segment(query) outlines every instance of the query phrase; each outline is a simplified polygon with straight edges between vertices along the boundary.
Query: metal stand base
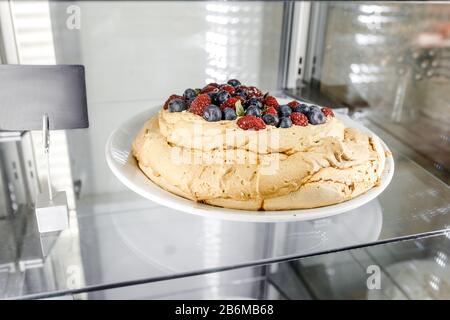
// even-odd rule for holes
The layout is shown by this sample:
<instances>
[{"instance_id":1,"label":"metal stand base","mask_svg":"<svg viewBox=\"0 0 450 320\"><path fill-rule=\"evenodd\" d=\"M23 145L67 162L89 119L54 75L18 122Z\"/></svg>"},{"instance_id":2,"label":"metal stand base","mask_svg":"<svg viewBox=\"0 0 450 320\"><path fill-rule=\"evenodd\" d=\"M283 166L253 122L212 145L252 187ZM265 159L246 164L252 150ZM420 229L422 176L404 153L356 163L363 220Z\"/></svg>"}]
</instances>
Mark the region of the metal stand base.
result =
<instances>
[{"instance_id":1,"label":"metal stand base","mask_svg":"<svg viewBox=\"0 0 450 320\"><path fill-rule=\"evenodd\" d=\"M38 227L40 233L59 231L69 228L69 219L66 193L63 191L55 194L51 201L48 194L41 194L37 195L36 204L35 210Z\"/></svg>"}]
</instances>

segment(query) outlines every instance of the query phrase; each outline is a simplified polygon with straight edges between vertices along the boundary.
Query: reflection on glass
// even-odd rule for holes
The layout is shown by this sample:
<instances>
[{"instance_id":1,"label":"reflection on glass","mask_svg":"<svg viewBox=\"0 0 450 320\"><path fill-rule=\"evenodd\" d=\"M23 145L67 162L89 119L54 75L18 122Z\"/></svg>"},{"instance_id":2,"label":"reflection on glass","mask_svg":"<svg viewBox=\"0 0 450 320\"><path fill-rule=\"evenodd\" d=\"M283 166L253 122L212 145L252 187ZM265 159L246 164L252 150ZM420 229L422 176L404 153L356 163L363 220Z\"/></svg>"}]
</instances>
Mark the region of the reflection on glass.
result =
<instances>
[{"instance_id":1,"label":"reflection on glass","mask_svg":"<svg viewBox=\"0 0 450 320\"><path fill-rule=\"evenodd\" d=\"M450 93L450 31L450 5L441 3L417 3L413 4L380 2L374 3L355 3L333 2L328 5L325 30L324 51L320 78L321 92L332 99L336 105L344 104L362 112L367 118L398 139L415 153L415 159L428 168L439 174L444 181L450 181Z\"/></svg>"}]
</instances>

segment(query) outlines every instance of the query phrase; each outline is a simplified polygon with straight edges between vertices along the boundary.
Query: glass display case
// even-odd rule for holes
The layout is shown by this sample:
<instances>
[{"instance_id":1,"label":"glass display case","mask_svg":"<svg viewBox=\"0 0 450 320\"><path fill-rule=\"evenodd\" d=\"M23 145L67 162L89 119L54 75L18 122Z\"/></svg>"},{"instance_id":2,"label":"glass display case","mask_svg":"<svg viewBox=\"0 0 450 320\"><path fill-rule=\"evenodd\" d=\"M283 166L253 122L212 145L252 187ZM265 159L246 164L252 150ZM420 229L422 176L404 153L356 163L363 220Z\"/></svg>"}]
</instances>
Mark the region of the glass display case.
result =
<instances>
[{"instance_id":1,"label":"glass display case","mask_svg":"<svg viewBox=\"0 0 450 320\"><path fill-rule=\"evenodd\" d=\"M0 0L0 62L4 64L82 64L85 68L90 128L86 129L52 131L51 136L54 146L50 156L55 190L67 192L70 227L60 232L39 234L34 213L35 194L45 179L45 159L38 151L43 141L40 132L0 132L0 298L11 299L423 299L450 299L450 270L448 266L450 227L450 72L450 3L342 2L208 2L34 1ZM395 162L395 173L392 182L380 196L361 207L333 217L299 222L260 223L228 221L191 215L162 206L138 196L119 182L108 168L103 151L109 134L126 119L146 109L160 106L169 95L191 86L224 81L231 77L255 85L279 97L289 97L333 108L370 128L391 148Z\"/></svg>"}]
</instances>

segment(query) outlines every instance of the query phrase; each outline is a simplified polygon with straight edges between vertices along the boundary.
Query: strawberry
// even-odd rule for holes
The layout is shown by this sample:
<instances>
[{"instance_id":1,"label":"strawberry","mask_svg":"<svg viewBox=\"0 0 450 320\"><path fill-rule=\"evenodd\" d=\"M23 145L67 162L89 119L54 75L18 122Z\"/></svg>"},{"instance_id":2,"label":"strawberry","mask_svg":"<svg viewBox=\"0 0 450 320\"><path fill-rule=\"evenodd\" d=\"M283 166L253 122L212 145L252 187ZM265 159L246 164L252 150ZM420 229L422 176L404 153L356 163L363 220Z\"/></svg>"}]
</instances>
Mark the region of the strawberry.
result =
<instances>
[{"instance_id":1,"label":"strawberry","mask_svg":"<svg viewBox=\"0 0 450 320\"><path fill-rule=\"evenodd\" d=\"M286 104L292 108L294 108L300 105L300 103L298 101L294 100L290 102L288 104Z\"/></svg>"},{"instance_id":2,"label":"strawberry","mask_svg":"<svg viewBox=\"0 0 450 320\"><path fill-rule=\"evenodd\" d=\"M327 107L324 107L320 110L323 112L326 117L330 116L334 117L334 114L331 108Z\"/></svg>"},{"instance_id":3,"label":"strawberry","mask_svg":"<svg viewBox=\"0 0 450 320\"><path fill-rule=\"evenodd\" d=\"M163 106L163 109L168 109L168 106L171 101L175 99L183 99L183 97L175 94L172 94L166 101Z\"/></svg>"},{"instance_id":4,"label":"strawberry","mask_svg":"<svg viewBox=\"0 0 450 320\"><path fill-rule=\"evenodd\" d=\"M279 104L275 97L271 96L268 96L266 97L264 102L266 106L275 108L279 106Z\"/></svg>"},{"instance_id":5,"label":"strawberry","mask_svg":"<svg viewBox=\"0 0 450 320\"><path fill-rule=\"evenodd\" d=\"M228 99L220 105L220 107L222 110L227 107L236 110L236 103L237 101L241 101L242 104L244 100L243 98L239 96L235 96Z\"/></svg>"},{"instance_id":6,"label":"strawberry","mask_svg":"<svg viewBox=\"0 0 450 320\"><path fill-rule=\"evenodd\" d=\"M223 85L219 88L226 91L230 93L230 95L234 94L235 90L236 89L232 86L227 84Z\"/></svg>"},{"instance_id":7,"label":"strawberry","mask_svg":"<svg viewBox=\"0 0 450 320\"><path fill-rule=\"evenodd\" d=\"M245 115L245 116L240 117L237 122L237 124L241 129L246 130L259 130L267 128L264 122L261 118L249 115Z\"/></svg>"},{"instance_id":8,"label":"strawberry","mask_svg":"<svg viewBox=\"0 0 450 320\"><path fill-rule=\"evenodd\" d=\"M308 124L308 119L303 113L297 112L293 112L290 116L291 119L293 124L295 125L302 126L307 126Z\"/></svg>"},{"instance_id":9,"label":"strawberry","mask_svg":"<svg viewBox=\"0 0 450 320\"><path fill-rule=\"evenodd\" d=\"M267 109L265 113L268 114L278 115L278 113L275 107L271 107L267 108Z\"/></svg>"},{"instance_id":10,"label":"strawberry","mask_svg":"<svg viewBox=\"0 0 450 320\"><path fill-rule=\"evenodd\" d=\"M208 94L200 94L193 100L188 111L189 111L197 115L202 116L204 111L211 103L211 99Z\"/></svg>"}]
</instances>

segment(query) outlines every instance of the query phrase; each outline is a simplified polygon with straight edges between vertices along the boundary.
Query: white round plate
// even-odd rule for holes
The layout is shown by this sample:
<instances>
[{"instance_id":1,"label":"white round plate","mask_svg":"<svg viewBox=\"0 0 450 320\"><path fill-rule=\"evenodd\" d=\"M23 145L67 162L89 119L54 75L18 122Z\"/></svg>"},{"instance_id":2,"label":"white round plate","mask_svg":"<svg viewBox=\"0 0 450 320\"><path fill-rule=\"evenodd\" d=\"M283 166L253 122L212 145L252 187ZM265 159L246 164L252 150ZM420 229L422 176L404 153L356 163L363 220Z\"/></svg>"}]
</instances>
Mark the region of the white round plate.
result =
<instances>
[{"instance_id":1,"label":"white round plate","mask_svg":"<svg viewBox=\"0 0 450 320\"><path fill-rule=\"evenodd\" d=\"M259 222L275 222L312 220L331 216L351 210L361 206L377 197L391 182L394 172L394 162L392 154L384 142L379 139L383 147L389 155L386 159L386 165L381 177L381 184L361 195L350 200L337 204L318 208L276 211L253 211L230 209L195 202L181 197L164 190L147 178L139 168L135 159L131 153L131 144L139 130L148 119L159 111L160 105L132 117L111 133L106 144L105 154L108 165L117 178L127 187L138 194L159 204L187 213L213 218L238 221ZM374 135L370 130L344 115L335 114L348 127L354 127ZM285 103L283 99L279 99L280 103Z\"/></svg>"}]
</instances>

